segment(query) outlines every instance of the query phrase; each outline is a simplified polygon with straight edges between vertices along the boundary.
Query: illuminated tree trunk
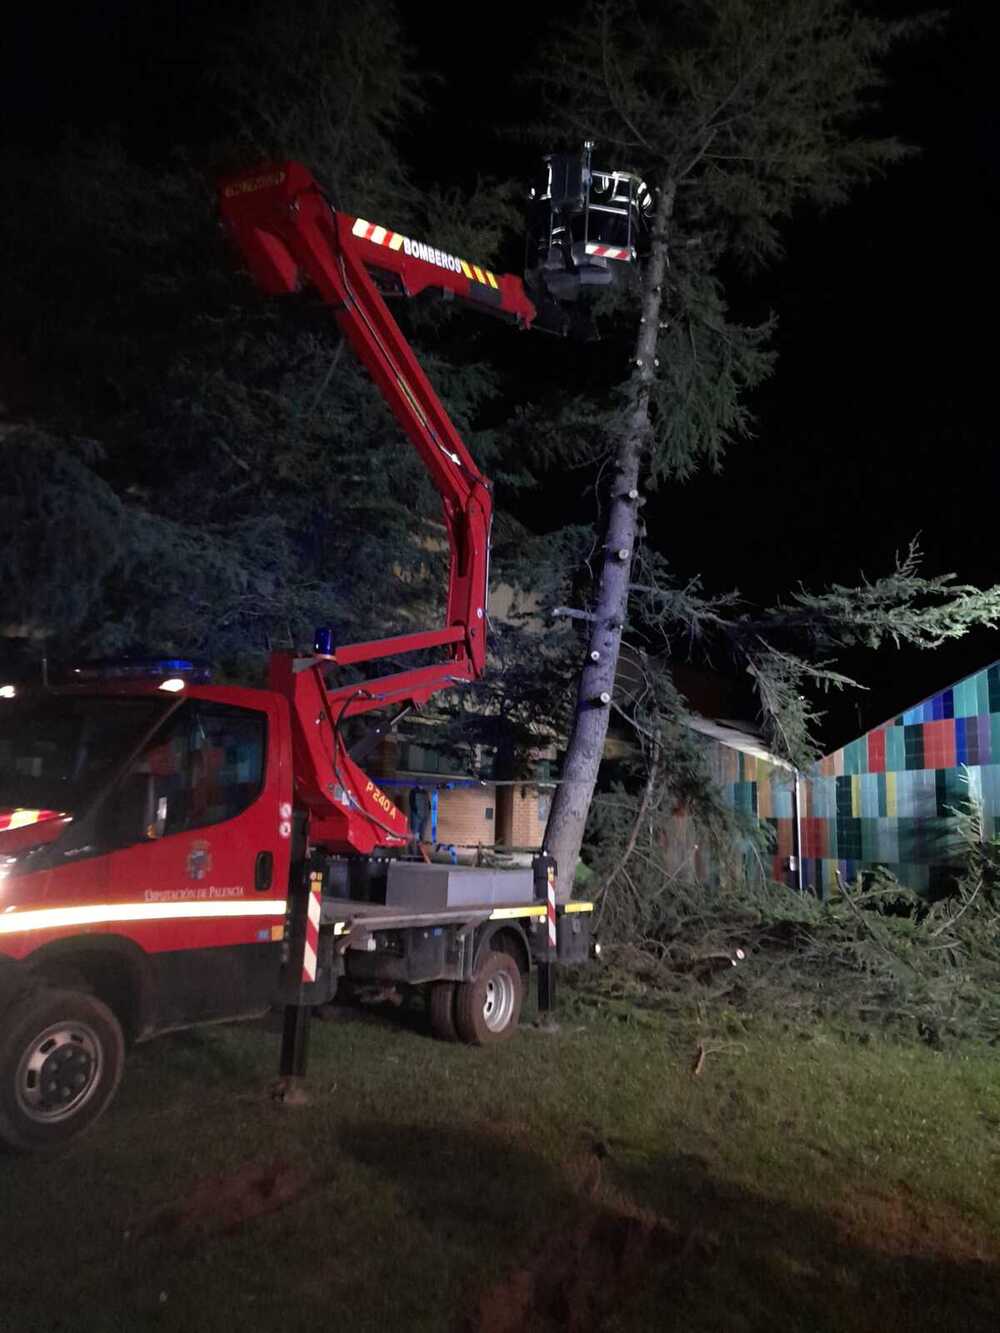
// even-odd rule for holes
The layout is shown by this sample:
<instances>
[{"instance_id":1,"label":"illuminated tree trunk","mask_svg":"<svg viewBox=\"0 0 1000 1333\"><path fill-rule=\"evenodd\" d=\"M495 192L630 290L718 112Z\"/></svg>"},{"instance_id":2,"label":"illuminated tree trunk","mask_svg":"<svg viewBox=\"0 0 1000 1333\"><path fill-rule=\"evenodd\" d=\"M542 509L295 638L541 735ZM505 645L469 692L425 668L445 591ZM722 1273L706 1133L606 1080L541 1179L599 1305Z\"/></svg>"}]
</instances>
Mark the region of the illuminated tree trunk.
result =
<instances>
[{"instance_id":1,"label":"illuminated tree trunk","mask_svg":"<svg viewBox=\"0 0 1000 1333\"><path fill-rule=\"evenodd\" d=\"M576 708L559 785L555 794L545 836L545 849L556 858L559 870L559 897L562 902L569 898L604 749L629 598L629 585L638 526L638 496L643 457L650 433L650 400L655 371L663 285L668 263L667 231L673 208L674 188L670 183L659 191L649 259L644 273L640 323L627 391L630 404L618 442L609 442L615 461L602 555L592 610L585 660L581 671Z\"/></svg>"}]
</instances>

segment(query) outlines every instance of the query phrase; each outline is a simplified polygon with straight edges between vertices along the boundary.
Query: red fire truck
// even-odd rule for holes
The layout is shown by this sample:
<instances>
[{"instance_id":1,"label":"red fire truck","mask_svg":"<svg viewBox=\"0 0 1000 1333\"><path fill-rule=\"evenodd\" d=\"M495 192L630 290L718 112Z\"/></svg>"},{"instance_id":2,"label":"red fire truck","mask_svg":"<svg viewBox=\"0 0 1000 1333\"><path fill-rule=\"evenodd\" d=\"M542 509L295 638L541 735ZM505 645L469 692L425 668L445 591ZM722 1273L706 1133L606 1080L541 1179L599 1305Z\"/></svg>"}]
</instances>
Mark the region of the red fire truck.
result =
<instances>
[{"instance_id":1,"label":"red fire truck","mask_svg":"<svg viewBox=\"0 0 1000 1333\"><path fill-rule=\"evenodd\" d=\"M211 685L191 662L170 659L110 672L81 669L63 689L0 689L0 1141L20 1151L60 1147L95 1121L108 1106L121 1079L126 1045L172 1028L259 1013L276 1003L286 1006L280 1072L289 1080L305 1074L309 1011L333 997L339 979L427 989L432 1030L440 1037L483 1043L508 1037L516 1027L528 978L537 974L541 1009L554 1003L554 965L591 957L590 903L556 904L554 863L542 854L528 871L495 872L427 864L410 856L407 819L352 758L344 733L347 720L369 713L397 714L484 671L491 492L387 308L383 294L439 290L527 328L536 313L520 281L332 208L310 173L299 164L282 162L227 181L221 187L222 216L257 285L269 294L318 291L417 450L439 492L452 554L446 616L438 629L342 647L322 628L310 652L272 654L268 689ZM430 662L346 684L333 680L339 668L420 652Z\"/></svg>"}]
</instances>

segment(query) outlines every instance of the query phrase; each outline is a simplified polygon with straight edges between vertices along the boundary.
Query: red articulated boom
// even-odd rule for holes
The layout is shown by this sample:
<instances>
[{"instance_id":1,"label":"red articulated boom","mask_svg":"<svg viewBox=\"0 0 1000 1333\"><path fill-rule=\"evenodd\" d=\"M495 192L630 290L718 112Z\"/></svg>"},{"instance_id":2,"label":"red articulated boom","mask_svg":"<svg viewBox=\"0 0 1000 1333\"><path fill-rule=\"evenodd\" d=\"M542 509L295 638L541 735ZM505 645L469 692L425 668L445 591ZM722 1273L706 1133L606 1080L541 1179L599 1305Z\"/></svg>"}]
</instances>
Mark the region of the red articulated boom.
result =
<instances>
[{"instance_id":1,"label":"red articulated boom","mask_svg":"<svg viewBox=\"0 0 1000 1333\"><path fill-rule=\"evenodd\" d=\"M350 758L339 730L344 719L366 712L421 704L439 689L478 678L485 668L491 492L391 314L368 270L392 275L407 297L434 288L529 328L536 314L519 277L500 275L385 228L333 210L309 170L297 162L266 165L221 183L221 213L258 286L270 294L293 293L310 284L332 308L344 337L371 376L427 468L440 495L451 555L446 621L442 628L342 647L306 658L283 652L271 655L270 686L287 698L292 709L297 801L310 812L309 840L335 853L369 854L377 848L399 848L407 844L406 818ZM442 662L335 688L326 686L326 669L429 649L444 650Z\"/></svg>"}]
</instances>

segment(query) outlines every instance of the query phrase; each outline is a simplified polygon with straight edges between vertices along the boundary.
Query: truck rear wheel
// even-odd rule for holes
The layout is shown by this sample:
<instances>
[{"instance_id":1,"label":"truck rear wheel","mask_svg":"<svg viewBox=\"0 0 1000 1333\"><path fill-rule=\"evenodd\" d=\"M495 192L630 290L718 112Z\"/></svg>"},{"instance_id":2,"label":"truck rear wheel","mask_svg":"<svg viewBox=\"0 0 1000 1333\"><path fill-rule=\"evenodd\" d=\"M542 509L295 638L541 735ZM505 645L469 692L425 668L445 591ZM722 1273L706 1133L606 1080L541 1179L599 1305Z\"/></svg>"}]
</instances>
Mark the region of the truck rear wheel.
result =
<instances>
[{"instance_id":1,"label":"truck rear wheel","mask_svg":"<svg viewBox=\"0 0 1000 1333\"><path fill-rule=\"evenodd\" d=\"M429 990L429 1015L432 1034L439 1040L456 1041L458 1037L455 1021L455 994L456 986L453 981L444 980L431 983Z\"/></svg>"},{"instance_id":2,"label":"truck rear wheel","mask_svg":"<svg viewBox=\"0 0 1000 1333\"><path fill-rule=\"evenodd\" d=\"M511 1037L518 1026L523 996L523 985L520 971L515 960L507 952L489 951L481 959L478 972L471 980L458 986L455 999L455 1022L458 1034L463 1041L473 1044L494 1043Z\"/></svg>"},{"instance_id":3,"label":"truck rear wheel","mask_svg":"<svg viewBox=\"0 0 1000 1333\"><path fill-rule=\"evenodd\" d=\"M18 1151L42 1151L60 1148L95 1123L111 1101L120 1082L124 1064L124 1038L118 1019L102 1001L84 992L42 988L16 1001L0 1018L0 1142Z\"/></svg>"}]
</instances>

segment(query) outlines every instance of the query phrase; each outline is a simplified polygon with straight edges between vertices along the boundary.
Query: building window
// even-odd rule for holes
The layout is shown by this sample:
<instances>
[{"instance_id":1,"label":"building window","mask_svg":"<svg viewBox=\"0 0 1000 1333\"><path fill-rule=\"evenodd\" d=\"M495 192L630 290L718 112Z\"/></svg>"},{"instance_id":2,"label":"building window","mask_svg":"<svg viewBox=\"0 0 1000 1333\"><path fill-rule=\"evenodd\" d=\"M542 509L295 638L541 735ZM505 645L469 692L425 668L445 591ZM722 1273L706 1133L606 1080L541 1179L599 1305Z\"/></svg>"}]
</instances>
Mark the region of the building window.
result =
<instances>
[{"instance_id":1,"label":"building window","mask_svg":"<svg viewBox=\"0 0 1000 1333\"><path fill-rule=\"evenodd\" d=\"M402 740L399 745L397 753L397 771L402 773L423 774L431 774L441 776L461 776L468 772L469 760L455 753L437 749L414 742Z\"/></svg>"}]
</instances>

